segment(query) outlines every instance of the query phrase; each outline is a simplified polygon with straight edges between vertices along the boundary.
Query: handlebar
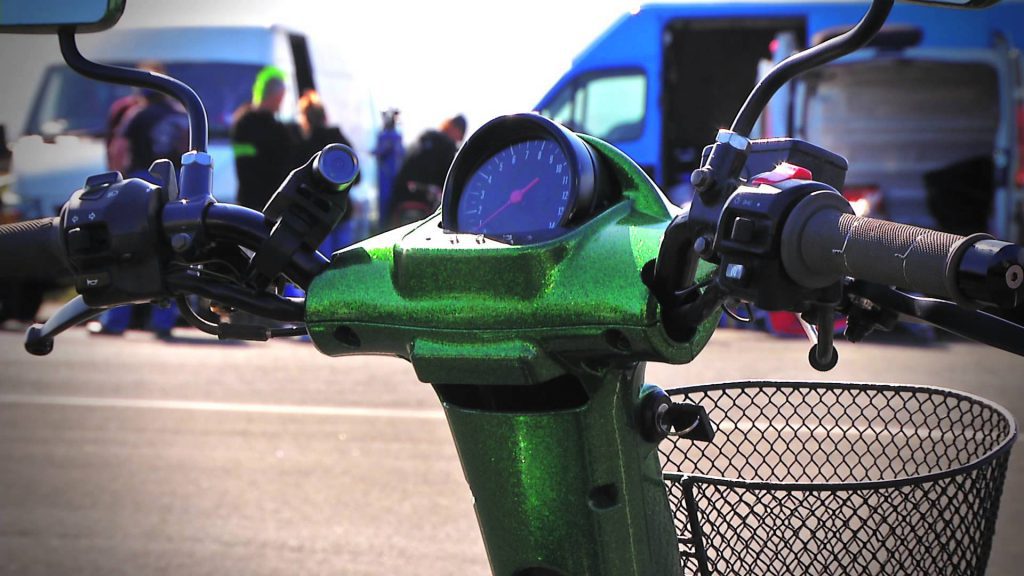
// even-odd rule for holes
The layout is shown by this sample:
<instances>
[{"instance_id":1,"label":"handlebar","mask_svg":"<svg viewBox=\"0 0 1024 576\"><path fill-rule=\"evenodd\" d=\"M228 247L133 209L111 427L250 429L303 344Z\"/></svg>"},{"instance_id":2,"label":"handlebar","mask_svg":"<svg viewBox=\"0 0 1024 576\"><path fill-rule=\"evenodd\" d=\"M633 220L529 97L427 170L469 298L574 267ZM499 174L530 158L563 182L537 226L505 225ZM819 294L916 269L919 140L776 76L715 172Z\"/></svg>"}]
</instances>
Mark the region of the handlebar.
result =
<instances>
[{"instance_id":1,"label":"handlebar","mask_svg":"<svg viewBox=\"0 0 1024 576\"><path fill-rule=\"evenodd\" d=\"M45 280L57 279L71 274L67 260L58 217L53 217L2 225L0 225L0 278L15 278Z\"/></svg>"}]
</instances>

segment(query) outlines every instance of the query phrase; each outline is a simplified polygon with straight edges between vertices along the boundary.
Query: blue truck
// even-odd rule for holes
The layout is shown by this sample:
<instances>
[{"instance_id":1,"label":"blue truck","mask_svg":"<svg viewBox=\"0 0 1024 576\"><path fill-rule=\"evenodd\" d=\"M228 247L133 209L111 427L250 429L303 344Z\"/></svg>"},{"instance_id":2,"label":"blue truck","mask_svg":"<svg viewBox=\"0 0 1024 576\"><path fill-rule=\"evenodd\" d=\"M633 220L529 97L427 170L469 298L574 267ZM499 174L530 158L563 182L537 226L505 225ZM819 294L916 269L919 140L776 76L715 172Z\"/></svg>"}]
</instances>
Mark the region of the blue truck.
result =
<instances>
[{"instance_id":1,"label":"blue truck","mask_svg":"<svg viewBox=\"0 0 1024 576\"><path fill-rule=\"evenodd\" d=\"M837 152L851 161L845 192L859 210L912 224L947 227L936 204L957 217L967 210L981 211L985 229L1007 239L1024 240L1021 210L1024 185L1024 115L1020 47L1024 41L1024 1L1008 0L986 11L958 11L898 3L883 35L872 45L795 82L778 94L754 131L757 137L795 135ZM621 17L577 57L572 66L535 107L538 111L576 130L609 140L633 158L679 204L690 195L689 173L700 164L701 152L720 127L727 127L752 86L769 67L795 51L828 39L855 24L866 10L867 2L692 2L645 5Z\"/></svg>"}]
</instances>

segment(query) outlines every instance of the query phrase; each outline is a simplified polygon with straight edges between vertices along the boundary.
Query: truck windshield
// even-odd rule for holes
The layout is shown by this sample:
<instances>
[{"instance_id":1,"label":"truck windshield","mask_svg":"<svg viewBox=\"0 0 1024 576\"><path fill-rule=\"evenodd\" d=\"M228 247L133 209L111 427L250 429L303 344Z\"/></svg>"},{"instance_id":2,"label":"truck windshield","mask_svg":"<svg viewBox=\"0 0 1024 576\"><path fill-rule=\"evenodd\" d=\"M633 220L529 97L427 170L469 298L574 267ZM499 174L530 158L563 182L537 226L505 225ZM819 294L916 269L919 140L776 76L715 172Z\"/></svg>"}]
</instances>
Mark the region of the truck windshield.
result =
<instances>
[{"instance_id":1,"label":"truck windshield","mask_svg":"<svg viewBox=\"0 0 1024 576\"><path fill-rule=\"evenodd\" d=\"M576 131L616 143L637 139L642 135L646 104L646 78L642 71L591 74L563 89L543 107L540 113Z\"/></svg>"},{"instance_id":2,"label":"truck windshield","mask_svg":"<svg viewBox=\"0 0 1024 576\"><path fill-rule=\"evenodd\" d=\"M90 80L79 75L64 65L54 65L47 70L25 129L25 134L34 134L49 138L59 135L75 135L101 137L105 135L108 112L116 100L131 93L135 88ZM251 98L251 86L261 66L250 64L226 63L179 63L165 63L168 74L186 83L195 90L205 105L209 123L210 137L227 137L234 111Z\"/></svg>"}]
</instances>

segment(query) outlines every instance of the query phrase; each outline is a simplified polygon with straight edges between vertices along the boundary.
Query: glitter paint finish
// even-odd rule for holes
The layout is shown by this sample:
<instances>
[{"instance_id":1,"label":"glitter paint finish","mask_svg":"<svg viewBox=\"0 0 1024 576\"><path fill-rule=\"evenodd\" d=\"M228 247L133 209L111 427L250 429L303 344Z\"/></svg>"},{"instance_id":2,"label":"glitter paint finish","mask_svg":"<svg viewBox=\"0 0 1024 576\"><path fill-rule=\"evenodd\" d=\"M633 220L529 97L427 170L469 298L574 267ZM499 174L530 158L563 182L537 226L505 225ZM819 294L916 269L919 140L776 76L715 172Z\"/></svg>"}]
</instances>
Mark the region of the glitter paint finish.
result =
<instances>
[{"instance_id":1,"label":"glitter paint finish","mask_svg":"<svg viewBox=\"0 0 1024 576\"><path fill-rule=\"evenodd\" d=\"M664 231L677 212L631 159L605 143L584 137L603 157L621 191L621 201L564 236L545 243L511 246L473 235L448 233L440 228L440 214L370 239L335 254L330 268L313 282L307 294L306 321L315 346L327 355L386 354L409 359L421 381L442 385L466 385L475 390L504 385L582 386L586 400L570 408L541 402L524 412L495 405L486 411L442 392L446 413L475 502L477 514L494 574L504 576L572 574L674 576L679 572L678 546L655 445L642 440L637 424L644 361L683 363L693 360L710 338L718 319L709 319L690 342L675 342L664 333L657 302L641 279L641 269L657 256ZM697 280L707 278L714 268L702 264Z\"/></svg>"},{"instance_id":2,"label":"glitter paint finish","mask_svg":"<svg viewBox=\"0 0 1024 576\"><path fill-rule=\"evenodd\" d=\"M493 575L512 576L533 568L544 568L568 575L647 576L677 576L680 566L673 519L668 507L655 445L642 441L632 427L642 370L627 369L583 376L586 388L592 392L588 404L578 409L532 413L498 413L444 405L466 476L474 495L475 506Z\"/></svg>"},{"instance_id":3,"label":"glitter paint finish","mask_svg":"<svg viewBox=\"0 0 1024 576\"><path fill-rule=\"evenodd\" d=\"M676 212L642 171L618 150L597 140L586 138L605 158L622 190L622 201L565 236L549 242L514 247L471 234L451 234L439 229L439 215L367 240L335 254L331 267L313 282L307 296L306 320L314 344L326 355L387 354L411 360L421 381L476 384L530 384L565 373L580 360L656 361L676 364L690 362L710 338L716 321L708 321L691 342L675 342L666 335L660 321L657 303L641 279L642 266L656 257L664 230ZM713 268L703 265L699 275L704 278Z\"/></svg>"}]
</instances>

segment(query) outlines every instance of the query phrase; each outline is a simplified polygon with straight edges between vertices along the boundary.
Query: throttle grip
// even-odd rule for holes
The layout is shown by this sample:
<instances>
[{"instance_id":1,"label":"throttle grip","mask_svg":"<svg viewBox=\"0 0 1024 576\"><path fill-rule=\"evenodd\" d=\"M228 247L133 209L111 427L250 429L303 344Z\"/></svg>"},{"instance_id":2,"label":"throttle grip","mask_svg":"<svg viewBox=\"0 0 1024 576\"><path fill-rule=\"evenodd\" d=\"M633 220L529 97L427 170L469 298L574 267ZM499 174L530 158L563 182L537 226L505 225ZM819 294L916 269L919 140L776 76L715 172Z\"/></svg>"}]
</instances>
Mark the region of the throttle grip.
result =
<instances>
[{"instance_id":1,"label":"throttle grip","mask_svg":"<svg viewBox=\"0 0 1024 576\"><path fill-rule=\"evenodd\" d=\"M853 215L848 203L835 193L820 192L809 195L792 210L785 224L780 249L786 273L804 287L820 288L838 281L846 276L950 300L967 307L988 306L1010 309L1024 304L1024 247L996 240L983 233L965 237L909 225Z\"/></svg>"},{"instance_id":2,"label":"throttle grip","mask_svg":"<svg viewBox=\"0 0 1024 576\"><path fill-rule=\"evenodd\" d=\"M71 275L63 243L59 218L53 217L0 225L0 278L9 278L43 280L51 280Z\"/></svg>"},{"instance_id":3,"label":"throttle grip","mask_svg":"<svg viewBox=\"0 0 1024 576\"><path fill-rule=\"evenodd\" d=\"M985 235L964 237L909 225L830 211L821 211L807 221L800 248L806 261L817 263L815 267L826 273L849 276L953 300L960 300L956 281L957 263L962 250L977 240L990 238Z\"/></svg>"}]
</instances>

